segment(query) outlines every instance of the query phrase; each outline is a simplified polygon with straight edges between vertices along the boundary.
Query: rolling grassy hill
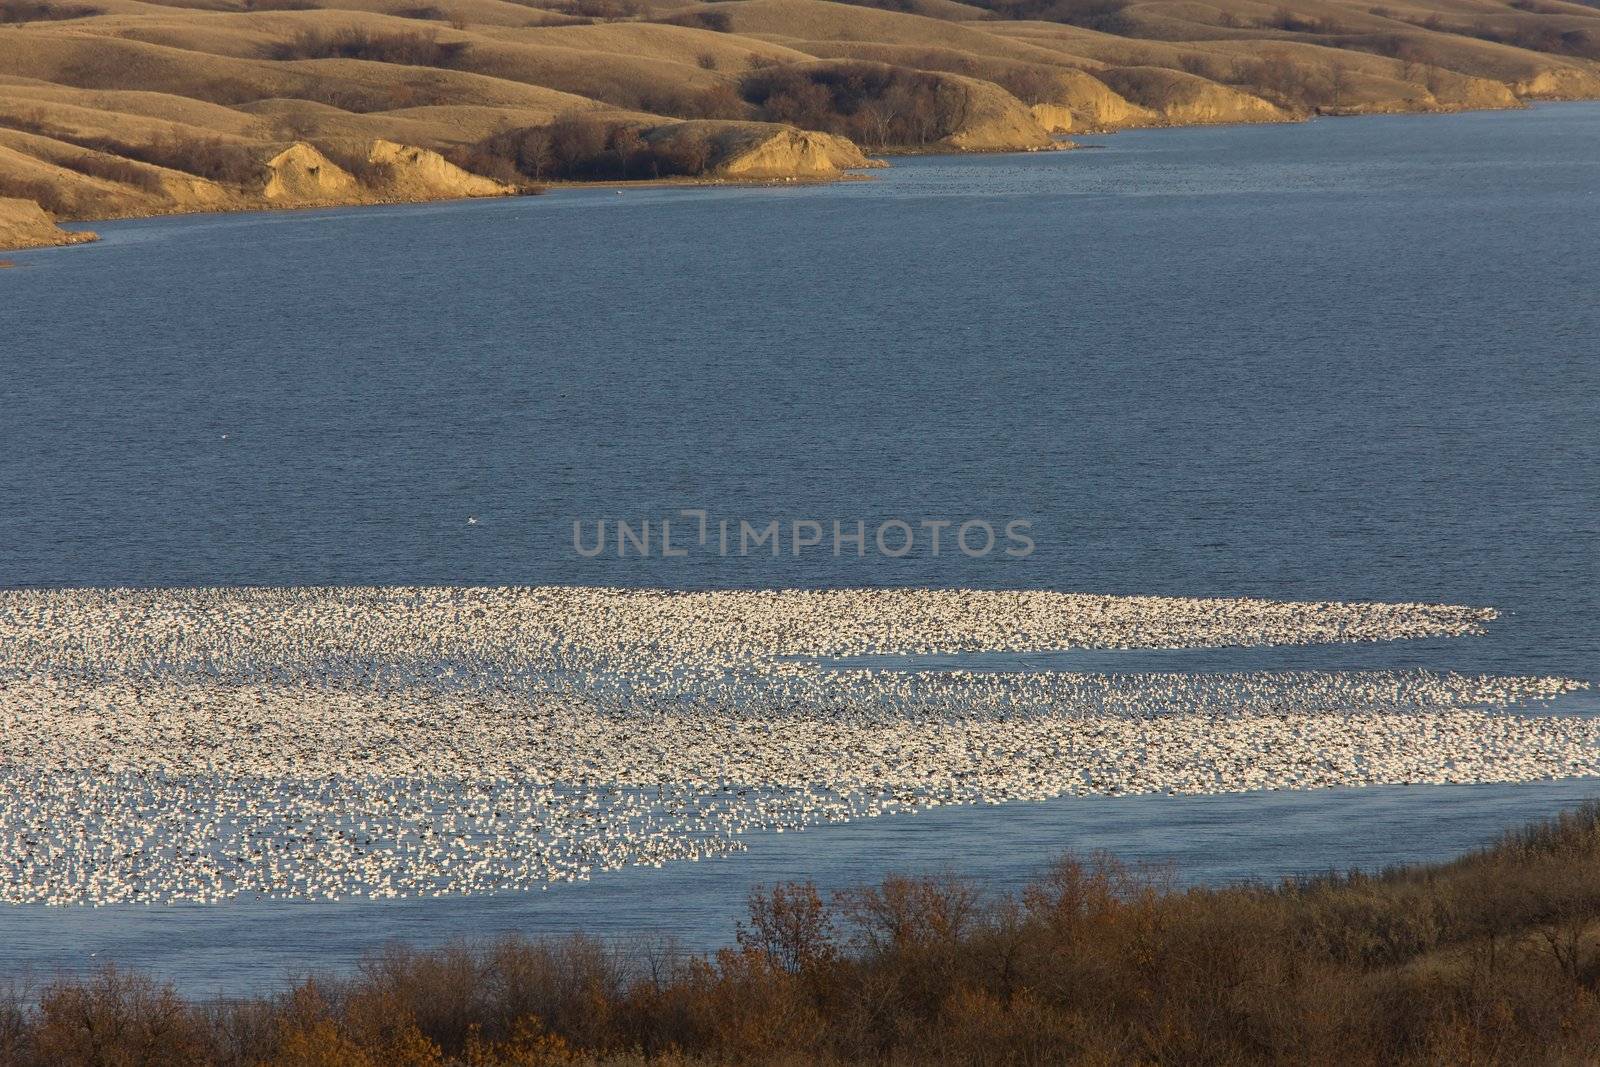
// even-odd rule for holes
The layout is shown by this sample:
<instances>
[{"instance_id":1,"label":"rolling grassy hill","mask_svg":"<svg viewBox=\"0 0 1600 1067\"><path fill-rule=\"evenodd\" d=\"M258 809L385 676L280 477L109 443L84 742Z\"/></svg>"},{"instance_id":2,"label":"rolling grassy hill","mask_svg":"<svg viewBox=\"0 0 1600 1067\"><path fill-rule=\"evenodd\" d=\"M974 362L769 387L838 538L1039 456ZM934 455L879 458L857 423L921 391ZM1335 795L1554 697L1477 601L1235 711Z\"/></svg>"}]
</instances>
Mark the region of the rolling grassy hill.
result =
<instances>
[{"instance_id":1,"label":"rolling grassy hill","mask_svg":"<svg viewBox=\"0 0 1600 1067\"><path fill-rule=\"evenodd\" d=\"M826 177L867 163L865 152L1025 150L1051 147L1061 135L1136 126L1297 120L1312 115L1514 107L1527 100L1600 97L1600 3L1550 0L910 0L257 0L0 0L0 198L34 203L61 220L186 211L502 195L555 180ZM8 242L46 241L30 208L8 208Z\"/></svg>"}]
</instances>

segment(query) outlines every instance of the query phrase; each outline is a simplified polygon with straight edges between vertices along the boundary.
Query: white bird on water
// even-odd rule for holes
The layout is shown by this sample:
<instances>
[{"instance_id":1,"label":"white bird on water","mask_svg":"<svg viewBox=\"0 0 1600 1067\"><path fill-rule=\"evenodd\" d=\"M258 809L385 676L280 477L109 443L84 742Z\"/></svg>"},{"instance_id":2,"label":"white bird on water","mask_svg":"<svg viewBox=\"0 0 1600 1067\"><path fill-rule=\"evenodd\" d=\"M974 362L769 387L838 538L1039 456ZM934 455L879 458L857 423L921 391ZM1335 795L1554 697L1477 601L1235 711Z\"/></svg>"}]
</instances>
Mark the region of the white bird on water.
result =
<instances>
[{"instance_id":1,"label":"white bird on water","mask_svg":"<svg viewBox=\"0 0 1600 1067\"><path fill-rule=\"evenodd\" d=\"M851 657L1302 644L1479 634L1493 611L1446 605L1317 603L955 590L753 590L710 592L581 588L303 588L0 591L0 903L96 904L274 898L396 898L529 890L625 867L694 862L745 850L744 836L956 805L1036 801L1065 795L1229 792L1409 782L1509 781L1600 773L1600 718L1519 710L1583 686L1570 680L1397 670L1147 674L972 670L958 660L936 670L864 668Z\"/></svg>"}]
</instances>

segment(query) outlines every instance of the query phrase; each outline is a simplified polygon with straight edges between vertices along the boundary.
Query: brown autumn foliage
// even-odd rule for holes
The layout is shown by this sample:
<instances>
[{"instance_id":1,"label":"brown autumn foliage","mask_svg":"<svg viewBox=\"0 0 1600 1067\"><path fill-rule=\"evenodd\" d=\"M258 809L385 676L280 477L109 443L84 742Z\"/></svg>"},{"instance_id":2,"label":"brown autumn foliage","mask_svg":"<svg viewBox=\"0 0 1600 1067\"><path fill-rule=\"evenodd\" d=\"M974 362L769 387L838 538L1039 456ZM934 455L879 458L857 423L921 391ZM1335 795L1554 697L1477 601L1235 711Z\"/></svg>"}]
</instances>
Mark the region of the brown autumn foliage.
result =
<instances>
[{"instance_id":1,"label":"brown autumn foliage","mask_svg":"<svg viewBox=\"0 0 1600 1067\"><path fill-rule=\"evenodd\" d=\"M64 162L72 169L87 175L132 186L154 194L160 194L163 188L159 174L138 166L129 160L115 155L85 153Z\"/></svg>"},{"instance_id":2,"label":"brown autumn foliage","mask_svg":"<svg viewBox=\"0 0 1600 1067\"><path fill-rule=\"evenodd\" d=\"M111 969L32 992L0 986L0 1063L22 1067L191 1067L524 1067L596 1064L1423 1064L1592 1062L1600 1030L1600 807L1591 804L1449 863L1233 887L1176 889L1158 872L1130 869L1106 857L1060 859L1018 894L994 897L955 877L900 877L826 896L809 882L757 889L732 947L708 956L685 953L669 942L642 942L629 952L583 937L536 941L517 937L425 951L395 947L369 959L349 979L305 981L277 997L193 1006L154 981Z\"/></svg>"},{"instance_id":3,"label":"brown autumn foliage","mask_svg":"<svg viewBox=\"0 0 1600 1067\"><path fill-rule=\"evenodd\" d=\"M86 146L121 154L149 163L192 174L225 184L243 186L258 180L263 171L262 163L250 148L217 138L167 136L142 145L133 145L112 141L97 141Z\"/></svg>"},{"instance_id":4,"label":"brown autumn foliage","mask_svg":"<svg viewBox=\"0 0 1600 1067\"><path fill-rule=\"evenodd\" d=\"M745 100L756 107L762 119L845 136L858 144L870 146L922 146L934 143L960 128L966 117L967 94L937 75L918 70L873 63L836 63L824 67L778 66L752 70L742 79L740 89Z\"/></svg>"},{"instance_id":5,"label":"brown autumn foliage","mask_svg":"<svg viewBox=\"0 0 1600 1067\"><path fill-rule=\"evenodd\" d=\"M1116 34L1130 32L1133 28L1124 13L1130 5L1130 0L977 0L977 6L988 9L1001 18L1058 22Z\"/></svg>"},{"instance_id":6,"label":"brown autumn foliage","mask_svg":"<svg viewBox=\"0 0 1600 1067\"><path fill-rule=\"evenodd\" d=\"M87 154L73 158L67 164L80 172L153 190L159 187L155 176L128 163L129 159L184 172L225 184L244 186L259 179L263 171L262 162L250 147L218 137L164 135L145 142L126 141L112 137L79 133L34 115L19 114L0 119L1 126L38 134L121 159L93 157Z\"/></svg>"},{"instance_id":7,"label":"brown autumn foliage","mask_svg":"<svg viewBox=\"0 0 1600 1067\"><path fill-rule=\"evenodd\" d=\"M358 27L347 27L331 31L315 28L303 30L288 40L276 43L269 50L269 58L283 60L344 58L405 65L447 68L459 65L469 47L466 42L441 42L434 33L408 31L377 33Z\"/></svg>"},{"instance_id":8,"label":"brown autumn foliage","mask_svg":"<svg viewBox=\"0 0 1600 1067\"><path fill-rule=\"evenodd\" d=\"M91 17L104 13L103 9L82 4L58 4L45 0L0 0L0 24L42 21L52 21Z\"/></svg>"},{"instance_id":9,"label":"brown autumn foliage","mask_svg":"<svg viewBox=\"0 0 1600 1067\"><path fill-rule=\"evenodd\" d=\"M728 13L721 11L700 11L692 10L676 14L657 20L668 24L723 33L732 32L733 22L732 18Z\"/></svg>"},{"instance_id":10,"label":"brown autumn foliage","mask_svg":"<svg viewBox=\"0 0 1600 1067\"><path fill-rule=\"evenodd\" d=\"M678 88L664 85L651 88L639 96L638 105L640 110L687 119L740 119L750 117L751 108L741 98L738 92L731 83L721 82L705 90Z\"/></svg>"},{"instance_id":11,"label":"brown autumn foliage","mask_svg":"<svg viewBox=\"0 0 1600 1067\"><path fill-rule=\"evenodd\" d=\"M398 17L427 21L438 21L445 22L450 21L451 16L439 7L429 4L403 8L392 10L392 14Z\"/></svg>"},{"instance_id":12,"label":"brown autumn foliage","mask_svg":"<svg viewBox=\"0 0 1600 1067\"><path fill-rule=\"evenodd\" d=\"M572 180L651 180L666 177L703 175L712 161L712 145L705 136L685 133L655 142L647 138L639 125L580 114L566 114L550 124L502 131L449 155L452 161L464 169L519 186L551 179Z\"/></svg>"},{"instance_id":13,"label":"brown autumn foliage","mask_svg":"<svg viewBox=\"0 0 1600 1067\"><path fill-rule=\"evenodd\" d=\"M1179 66L1186 72L1257 95L1288 109L1310 109L1337 104L1345 87L1345 76L1338 68L1318 70L1296 63L1292 56L1280 49L1264 48L1255 57L1231 57L1196 54L1184 57Z\"/></svg>"},{"instance_id":14,"label":"brown autumn foliage","mask_svg":"<svg viewBox=\"0 0 1600 1067\"><path fill-rule=\"evenodd\" d=\"M645 5L638 0L573 0L566 8L568 13L578 17L600 21L632 19L638 17L645 9Z\"/></svg>"},{"instance_id":15,"label":"brown autumn foliage","mask_svg":"<svg viewBox=\"0 0 1600 1067\"><path fill-rule=\"evenodd\" d=\"M42 179L36 179L0 174L0 198L17 198L35 201L46 211L58 217L68 218L76 217L88 202L63 187Z\"/></svg>"}]
</instances>

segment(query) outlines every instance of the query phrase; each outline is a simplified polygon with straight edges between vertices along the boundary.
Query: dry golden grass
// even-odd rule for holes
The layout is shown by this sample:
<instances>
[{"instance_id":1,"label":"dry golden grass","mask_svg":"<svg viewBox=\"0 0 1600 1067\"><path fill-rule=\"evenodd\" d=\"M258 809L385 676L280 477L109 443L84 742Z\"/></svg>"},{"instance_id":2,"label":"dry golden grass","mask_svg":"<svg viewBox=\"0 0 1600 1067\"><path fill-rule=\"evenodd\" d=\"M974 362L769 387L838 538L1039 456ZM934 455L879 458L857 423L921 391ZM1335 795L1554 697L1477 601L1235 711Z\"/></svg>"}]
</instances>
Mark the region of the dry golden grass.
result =
<instances>
[{"instance_id":1,"label":"dry golden grass","mask_svg":"<svg viewBox=\"0 0 1600 1067\"><path fill-rule=\"evenodd\" d=\"M1053 57L1040 53L1028 44L990 34L988 21L962 24L891 11L878 10L821 0L733 0L705 5L706 10L722 12L730 18L734 33L777 41L805 51L805 42L851 40L952 48L972 54L1025 61L1047 61Z\"/></svg>"},{"instance_id":2,"label":"dry golden grass","mask_svg":"<svg viewBox=\"0 0 1600 1067\"><path fill-rule=\"evenodd\" d=\"M1132 125L1291 120L1316 113L1342 114L1516 106L1523 100L1600 96L1600 8L1567 0L1211 0L856 0L254 0L0 0L0 122L10 128L0 172L75 218L265 204L251 188L197 186L100 161L94 177L59 165L88 139L136 144L162 137L223 138L246 142L265 159L296 142L386 140L443 152L478 143L499 130L548 126L567 114L592 114L663 129L678 120L801 121L869 140L872 129L923 139L883 148L999 149L1040 147L1050 131L1100 130ZM962 117L957 130L923 115L898 120L908 101L864 98L861 88L775 109L756 99L755 85L775 69L804 70L818 62L872 61L906 72L871 91L899 92L921 71L946 79L934 111ZM796 174L817 163L790 133L752 124L746 134L768 140L768 164L780 171L788 144ZM354 199L382 198L357 182Z\"/></svg>"}]
</instances>

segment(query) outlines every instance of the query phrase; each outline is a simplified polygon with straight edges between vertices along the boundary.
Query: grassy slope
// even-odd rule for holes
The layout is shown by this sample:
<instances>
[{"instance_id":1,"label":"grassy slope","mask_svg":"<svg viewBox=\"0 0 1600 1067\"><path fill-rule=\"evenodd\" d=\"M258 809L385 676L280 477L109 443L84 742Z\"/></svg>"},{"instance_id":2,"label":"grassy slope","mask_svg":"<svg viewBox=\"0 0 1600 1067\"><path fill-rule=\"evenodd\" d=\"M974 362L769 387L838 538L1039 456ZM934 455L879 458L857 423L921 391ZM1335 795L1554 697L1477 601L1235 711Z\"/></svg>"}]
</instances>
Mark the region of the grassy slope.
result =
<instances>
[{"instance_id":1,"label":"grassy slope","mask_svg":"<svg viewBox=\"0 0 1600 1067\"><path fill-rule=\"evenodd\" d=\"M495 165L495 177L515 185L545 166L463 152L497 131L548 126L561 116L583 113L637 130L653 145L679 119L723 122L672 160L675 173L735 171L733 149L763 161L761 174L824 173L859 158L835 140L798 138L773 122L851 137L869 149L995 150L1046 147L1050 134L1134 125L1289 120L1314 114L1508 107L1525 100L1600 96L1600 7L1561 0L1209 0L876 0L855 4L811 0L314 0L0 0L0 195L36 200L60 217L83 218L278 204L449 196L486 188L434 166L400 180L363 162L359 145L378 137ZM269 186L263 164L297 141L344 152L322 172ZM853 84L848 96L806 98L791 80L769 101L750 87L785 70L826 86ZM251 155L256 167L211 165L210 139ZM655 159L616 172L637 178L662 169ZM326 179L340 165L355 171L352 181ZM601 166L573 172L616 177Z\"/></svg>"},{"instance_id":2,"label":"grassy slope","mask_svg":"<svg viewBox=\"0 0 1600 1067\"><path fill-rule=\"evenodd\" d=\"M1178 891L1158 872L1130 871L1107 859L1060 859L1015 897L989 898L954 877L892 879L825 897L807 883L753 892L737 946L706 958L645 941L625 951L582 938L537 942L517 938L420 952L394 947L371 959L348 981L306 981L277 998L204 1006L187 1005L150 980L113 971L34 989L0 987L0 1062L26 1067L134 1064L296 1067L526 1067L561 1064L1252 1064L1592 1064L1600 1033L1600 808L1592 804L1452 862L1286 883Z\"/></svg>"}]
</instances>

